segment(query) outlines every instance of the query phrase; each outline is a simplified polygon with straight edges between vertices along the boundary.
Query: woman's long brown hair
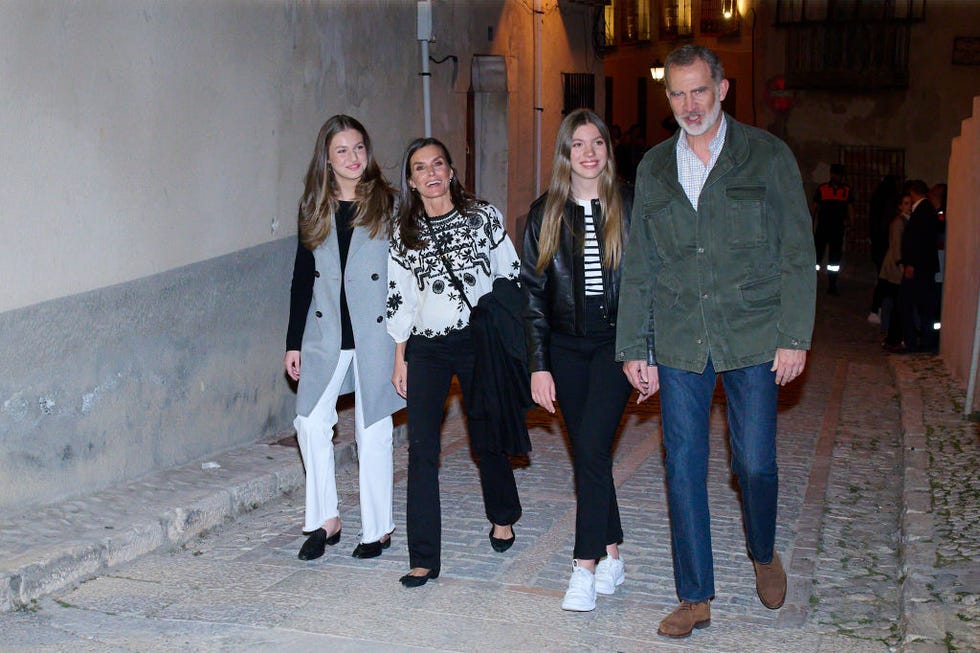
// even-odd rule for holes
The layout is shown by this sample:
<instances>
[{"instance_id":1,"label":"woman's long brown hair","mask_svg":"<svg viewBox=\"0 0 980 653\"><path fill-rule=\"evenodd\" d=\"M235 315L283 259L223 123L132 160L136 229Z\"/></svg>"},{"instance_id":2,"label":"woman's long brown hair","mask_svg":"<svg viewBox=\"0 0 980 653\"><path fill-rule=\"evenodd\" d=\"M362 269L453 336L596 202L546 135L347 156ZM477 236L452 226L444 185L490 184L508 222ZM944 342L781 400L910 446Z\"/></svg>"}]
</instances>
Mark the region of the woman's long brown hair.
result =
<instances>
[{"instance_id":1,"label":"woman's long brown hair","mask_svg":"<svg viewBox=\"0 0 980 653\"><path fill-rule=\"evenodd\" d=\"M338 207L339 188L329 162L329 149L331 141L337 133L348 130L355 130L362 136L367 155L366 165L356 187L356 212L351 225L366 227L371 238L390 236L394 203L394 190L385 179L374 157L369 135L361 123L348 115L334 115L325 122L318 133L313 155L305 179L305 189L299 204L298 218L299 238L304 247L312 251L324 241L330 231L333 217Z\"/></svg>"},{"instance_id":2,"label":"woman's long brown hair","mask_svg":"<svg viewBox=\"0 0 980 653\"><path fill-rule=\"evenodd\" d=\"M577 109L568 114L562 122L557 135L551 176L538 243L539 254L535 269L539 275L549 266L558 249L562 224L565 220L565 206L571 197L571 170L570 154L574 132L583 125L592 124L597 128L607 147L607 162L599 178L599 199L604 221L601 237L603 242L603 266L609 269L617 267L621 259L625 239L624 228L623 203L617 185L612 143L608 127L598 115L587 109ZM571 231L574 225L567 224Z\"/></svg>"}]
</instances>

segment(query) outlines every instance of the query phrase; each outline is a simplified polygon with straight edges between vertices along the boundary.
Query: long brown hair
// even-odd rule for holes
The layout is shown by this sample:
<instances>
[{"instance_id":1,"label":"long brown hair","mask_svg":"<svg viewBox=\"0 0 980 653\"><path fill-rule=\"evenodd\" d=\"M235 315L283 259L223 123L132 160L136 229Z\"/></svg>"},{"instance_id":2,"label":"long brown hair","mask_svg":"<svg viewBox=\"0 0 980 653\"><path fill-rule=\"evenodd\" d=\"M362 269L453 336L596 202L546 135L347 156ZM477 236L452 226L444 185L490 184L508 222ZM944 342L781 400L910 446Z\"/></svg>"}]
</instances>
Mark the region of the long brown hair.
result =
<instances>
[{"instance_id":1,"label":"long brown hair","mask_svg":"<svg viewBox=\"0 0 980 653\"><path fill-rule=\"evenodd\" d=\"M415 152L430 145L438 147L451 170L452 178L449 183L450 197L454 208L464 215L473 207L481 203L473 194L466 190L460 181L447 148L440 140L432 137L414 139L408 146L403 158L402 173L397 220L400 240L404 248L416 250L421 249L425 246L425 241L420 237L421 222L426 216L424 207L420 195L411 188L408 183L411 176L411 159Z\"/></svg>"},{"instance_id":2,"label":"long brown hair","mask_svg":"<svg viewBox=\"0 0 980 653\"><path fill-rule=\"evenodd\" d=\"M587 109L576 109L567 115L561 124L556 139L551 178L539 238L539 254L535 269L539 275L549 266L558 249L562 223L566 221L564 208L571 196L571 167L570 154L574 132L583 125L592 124L597 128L607 147L607 162L599 177L599 199L604 221L601 237L603 242L603 266L609 269L617 267L621 259L624 245L624 207L617 184L611 137L608 127L598 115ZM573 230L573 225L568 224L568 229Z\"/></svg>"},{"instance_id":3,"label":"long brown hair","mask_svg":"<svg viewBox=\"0 0 980 653\"><path fill-rule=\"evenodd\" d=\"M385 179L374 157L369 135L361 123L348 115L334 115L325 122L319 130L313 154L305 179L305 189L299 204L298 219L299 237L303 246L312 251L324 241L330 231L333 217L339 205L339 186L329 162L329 147L334 136L342 131L355 130L362 136L367 156L366 164L356 186L355 215L351 225L365 227L371 238L390 236L392 215L394 207L394 190Z\"/></svg>"}]
</instances>

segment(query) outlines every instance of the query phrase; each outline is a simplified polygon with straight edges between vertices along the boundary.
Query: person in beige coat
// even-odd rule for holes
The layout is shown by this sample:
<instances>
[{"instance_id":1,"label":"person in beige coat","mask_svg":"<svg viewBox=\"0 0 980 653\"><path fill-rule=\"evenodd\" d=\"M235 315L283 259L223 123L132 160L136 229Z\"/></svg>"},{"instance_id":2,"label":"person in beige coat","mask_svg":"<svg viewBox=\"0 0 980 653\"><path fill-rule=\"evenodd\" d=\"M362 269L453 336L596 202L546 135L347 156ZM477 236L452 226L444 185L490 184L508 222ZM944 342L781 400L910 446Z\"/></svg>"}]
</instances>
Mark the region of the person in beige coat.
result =
<instances>
[{"instance_id":1,"label":"person in beige coat","mask_svg":"<svg viewBox=\"0 0 980 653\"><path fill-rule=\"evenodd\" d=\"M889 235L888 248L883 259L879 275L880 282L883 286L882 297L881 331L884 335L883 346L890 347L897 347L901 345L901 335L900 312L897 307L903 272L901 264L901 244L906 223L911 213L912 199L906 192L901 198L895 215L889 225Z\"/></svg>"}]
</instances>

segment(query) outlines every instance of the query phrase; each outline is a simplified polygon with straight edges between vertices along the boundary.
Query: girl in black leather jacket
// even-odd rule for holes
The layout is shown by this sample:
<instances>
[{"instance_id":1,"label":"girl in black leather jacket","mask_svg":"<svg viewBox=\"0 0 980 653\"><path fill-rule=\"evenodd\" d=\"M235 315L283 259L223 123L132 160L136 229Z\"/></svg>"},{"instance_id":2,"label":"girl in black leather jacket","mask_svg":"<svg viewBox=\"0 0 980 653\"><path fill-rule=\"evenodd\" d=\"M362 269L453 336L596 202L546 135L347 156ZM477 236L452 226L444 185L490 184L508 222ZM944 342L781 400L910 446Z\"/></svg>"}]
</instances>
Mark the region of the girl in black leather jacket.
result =
<instances>
[{"instance_id":1,"label":"girl in black leather jacket","mask_svg":"<svg viewBox=\"0 0 980 653\"><path fill-rule=\"evenodd\" d=\"M549 190L531 205L523 242L521 282L528 299L526 322L532 399L552 414L558 401L573 450L577 510L573 571L561 608L574 611L589 611L595 608L596 594L611 594L626 578L618 549L623 537L612 472L612 443L631 388L614 356L620 266L628 232L632 194L617 182L608 129L594 112L581 108L566 116L558 131Z\"/></svg>"}]
</instances>

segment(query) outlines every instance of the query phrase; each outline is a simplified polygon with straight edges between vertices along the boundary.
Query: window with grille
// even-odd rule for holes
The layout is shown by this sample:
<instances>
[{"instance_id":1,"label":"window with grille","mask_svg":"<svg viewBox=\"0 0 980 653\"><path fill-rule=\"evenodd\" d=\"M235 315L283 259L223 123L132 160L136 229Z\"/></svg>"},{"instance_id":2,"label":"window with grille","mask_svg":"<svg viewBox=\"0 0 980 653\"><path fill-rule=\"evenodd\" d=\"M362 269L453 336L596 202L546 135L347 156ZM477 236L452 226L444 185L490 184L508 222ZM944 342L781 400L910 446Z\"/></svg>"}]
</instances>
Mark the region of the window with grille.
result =
<instances>
[{"instance_id":1,"label":"window with grille","mask_svg":"<svg viewBox=\"0 0 980 653\"><path fill-rule=\"evenodd\" d=\"M871 146L839 146L839 162L845 166L845 180L852 188L854 200L855 224L850 225L847 234L847 243L848 251L868 252L870 239L868 217L870 199L885 175L893 174L905 179L905 149L882 148Z\"/></svg>"},{"instance_id":2,"label":"window with grille","mask_svg":"<svg viewBox=\"0 0 980 653\"><path fill-rule=\"evenodd\" d=\"M605 45L610 46L650 41L651 35L650 7L653 0L612 0L604 9L605 33Z\"/></svg>"},{"instance_id":3,"label":"window with grille","mask_svg":"<svg viewBox=\"0 0 980 653\"><path fill-rule=\"evenodd\" d=\"M925 19L925 0L776 0L776 25L799 24L826 21L838 22L856 20L907 20L916 21Z\"/></svg>"},{"instance_id":4,"label":"window with grille","mask_svg":"<svg viewBox=\"0 0 980 653\"><path fill-rule=\"evenodd\" d=\"M660 22L660 38L666 40L693 36L692 17L692 0L662 0Z\"/></svg>"},{"instance_id":5,"label":"window with grille","mask_svg":"<svg viewBox=\"0 0 980 653\"><path fill-rule=\"evenodd\" d=\"M562 73L563 105L562 115L566 115L577 108L595 109L595 80L593 74L583 73Z\"/></svg>"},{"instance_id":6,"label":"window with grille","mask_svg":"<svg viewBox=\"0 0 980 653\"><path fill-rule=\"evenodd\" d=\"M786 30L786 83L789 88L815 88L849 90L870 90L907 87L909 80L909 51L912 24L924 19L924 0L776 0L776 26Z\"/></svg>"}]
</instances>

